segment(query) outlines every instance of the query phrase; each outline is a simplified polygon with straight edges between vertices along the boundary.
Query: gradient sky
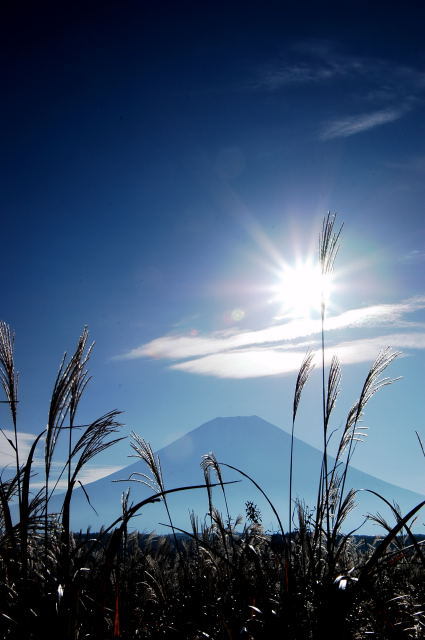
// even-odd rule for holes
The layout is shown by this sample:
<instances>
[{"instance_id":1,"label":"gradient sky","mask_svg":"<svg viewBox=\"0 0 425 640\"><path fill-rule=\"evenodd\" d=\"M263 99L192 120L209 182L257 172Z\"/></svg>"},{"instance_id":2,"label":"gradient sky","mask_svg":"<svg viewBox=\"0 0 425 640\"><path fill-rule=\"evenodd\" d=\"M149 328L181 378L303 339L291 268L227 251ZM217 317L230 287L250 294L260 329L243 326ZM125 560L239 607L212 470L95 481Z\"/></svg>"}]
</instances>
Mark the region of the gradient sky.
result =
<instances>
[{"instance_id":1,"label":"gradient sky","mask_svg":"<svg viewBox=\"0 0 425 640\"><path fill-rule=\"evenodd\" d=\"M134 429L157 448L215 416L256 414L289 431L296 371L308 346L319 347L317 317L295 319L276 294L284 267L315 260L321 222L327 211L337 212L337 224L344 223L329 311L327 340L329 357L337 351L343 363L343 381L333 426L338 428L358 395L368 369L382 346L404 352L388 373L404 378L372 400L364 421L369 428L368 441L358 448L354 464L363 470L416 491L424 491L424 462L414 430L425 436L424 371L425 359L425 52L423 37L424 3L302 3L299 9L286 2L118 2L22 3L2 12L1 190L2 196L2 318L16 330L16 362L20 373L20 426L24 446L46 425L49 395L63 350L71 351L85 324L96 344L90 367L92 377L80 418L85 422L112 408L124 410L125 434ZM296 435L320 447L320 371L315 370L305 391ZM130 463L128 440L100 459L86 479ZM4 412L1 426L9 426Z\"/></svg>"}]
</instances>

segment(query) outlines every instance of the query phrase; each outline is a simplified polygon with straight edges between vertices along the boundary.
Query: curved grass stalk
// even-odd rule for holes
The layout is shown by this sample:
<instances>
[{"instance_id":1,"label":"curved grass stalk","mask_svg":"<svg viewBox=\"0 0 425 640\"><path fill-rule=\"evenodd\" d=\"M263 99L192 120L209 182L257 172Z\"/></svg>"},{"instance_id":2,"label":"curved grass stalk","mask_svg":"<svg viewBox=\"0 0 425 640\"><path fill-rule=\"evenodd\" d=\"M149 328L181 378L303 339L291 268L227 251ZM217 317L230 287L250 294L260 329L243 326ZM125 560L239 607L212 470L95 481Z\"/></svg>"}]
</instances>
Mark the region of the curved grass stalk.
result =
<instances>
[{"instance_id":1,"label":"curved grass stalk","mask_svg":"<svg viewBox=\"0 0 425 640\"><path fill-rule=\"evenodd\" d=\"M6 398L5 402L9 405L12 421L14 437L14 442L9 441L14 451L19 506L21 503L21 485L20 470L19 447L17 429L17 414L18 392L18 375L15 370L14 359L14 335L8 325L4 322L0 322L0 380Z\"/></svg>"},{"instance_id":2,"label":"curved grass stalk","mask_svg":"<svg viewBox=\"0 0 425 640\"><path fill-rule=\"evenodd\" d=\"M403 517L401 517L397 523L390 531L376 548L374 552L370 558L360 570L359 577L359 584L364 582L371 574L378 564L379 561L383 556L390 543L393 541L396 536L411 518L413 518L419 510L425 506L425 500L422 501L412 509ZM380 494L371 490L367 490L381 498Z\"/></svg>"},{"instance_id":3,"label":"curved grass stalk","mask_svg":"<svg viewBox=\"0 0 425 640\"><path fill-rule=\"evenodd\" d=\"M402 526L404 527L421 562L423 567L425 568L425 557L417 540L406 521ZM376 496L381 500L389 507L396 519L398 523L402 520L402 518L399 507L397 507L390 503L385 497L371 489L363 490ZM392 529L383 518L380 520L380 524L390 533Z\"/></svg>"},{"instance_id":4,"label":"curved grass stalk","mask_svg":"<svg viewBox=\"0 0 425 640\"><path fill-rule=\"evenodd\" d=\"M172 529L175 545L178 553L179 549L176 535L174 531L173 524L165 492L165 487L160 460L159 456L154 453L151 445L140 436L134 432L131 433L132 438L131 447L135 453L130 457L136 457L144 461L153 476L137 472L131 475L129 480L139 482L147 486L152 490L158 492L164 492L163 500L169 522ZM138 476L140 479L131 476Z\"/></svg>"},{"instance_id":5,"label":"curved grass stalk","mask_svg":"<svg viewBox=\"0 0 425 640\"><path fill-rule=\"evenodd\" d=\"M134 505L131 505L125 513L113 521L102 533L107 534L118 525L122 526L124 524L126 525L129 521L142 507L152 503L159 502L166 495L183 491L198 489L205 489L207 485L203 484L198 485L194 485L179 487L158 492ZM239 481L226 481L225 484L233 484ZM217 483L210 486L219 486L219 484Z\"/></svg>"},{"instance_id":6,"label":"curved grass stalk","mask_svg":"<svg viewBox=\"0 0 425 640\"><path fill-rule=\"evenodd\" d=\"M45 550L47 555L48 507L50 497L49 492L50 471L57 442L65 421L71 410L73 420L82 393L86 384L86 375L85 366L91 354L92 346L85 352L88 335L88 331L85 327L77 343L76 351L66 365L66 352L62 359L54 385L51 397L46 432L44 457L45 477ZM68 479L71 480L71 471L69 466ZM69 458L66 464L71 465Z\"/></svg>"},{"instance_id":7,"label":"curved grass stalk","mask_svg":"<svg viewBox=\"0 0 425 640\"><path fill-rule=\"evenodd\" d=\"M304 386L308 379L315 365L312 362L315 354L309 349L304 358L298 373L295 388L293 403L293 410L291 436L290 457L289 480L289 502L288 525L289 541L291 537L292 521L292 500L293 478L293 458L295 422L299 404Z\"/></svg>"},{"instance_id":8,"label":"curved grass stalk","mask_svg":"<svg viewBox=\"0 0 425 640\"><path fill-rule=\"evenodd\" d=\"M278 522L285 548L287 547L287 542L282 522L279 515L276 509L271 501L265 492L257 482L249 475L238 468L229 464L223 462L219 462L218 465L224 466L233 470L237 472L248 479L260 492L267 501L273 512Z\"/></svg>"},{"instance_id":9,"label":"curved grass stalk","mask_svg":"<svg viewBox=\"0 0 425 640\"><path fill-rule=\"evenodd\" d=\"M79 439L70 454L69 463L79 454L79 457L69 481L62 507L62 525L64 534L67 540L69 538L70 524L70 507L73 490L77 481L79 473L87 463L99 454L123 439L121 437L110 440L106 440L111 434L116 433L121 424L114 419L122 412L113 410L91 423Z\"/></svg>"},{"instance_id":10,"label":"curved grass stalk","mask_svg":"<svg viewBox=\"0 0 425 640\"><path fill-rule=\"evenodd\" d=\"M364 383L359 399L350 410L347 419L341 439L336 458L335 466L340 461L346 449L348 448L344 469L342 475L338 512L341 508L349 466L357 443L363 439L366 435L361 431L365 427L359 427L359 422L362 418L366 406L370 399L380 390L398 380L400 378L389 378L391 377L379 378L384 371L400 354L400 352L393 351L387 346L377 357L370 369Z\"/></svg>"},{"instance_id":11,"label":"curved grass stalk","mask_svg":"<svg viewBox=\"0 0 425 640\"><path fill-rule=\"evenodd\" d=\"M321 281L322 285L321 296L321 343L322 377L322 402L323 424L323 455L322 476L319 488L320 496L318 500L318 504L324 502L324 514L326 518L326 529L327 535L329 538L330 526L329 503L328 466L328 437L327 430L328 424L327 411L328 399L326 391L325 376L325 320L326 310L325 287L325 279L332 273L334 263L339 247L339 240L342 230L343 224L336 233L334 229L336 219L336 215L329 212L323 221L322 230L319 239L319 260L321 271Z\"/></svg>"},{"instance_id":12,"label":"curved grass stalk","mask_svg":"<svg viewBox=\"0 0 425 640\"><path fill-rule=\"evenodd\" d=\"M212 469L215 472L223 494L225 504L227 519L227 525L230 529L231 522L230 517L230 513L228 505L226 493L224 488L224 484L221 472L220 465L217 460L213 452L211 452L202 456L201 467L204 472L204 477L206 477L205 474L208 474L208 470ZM212 501L210 491L208 491L210 504Z\"/></svg>"}]
</instances>

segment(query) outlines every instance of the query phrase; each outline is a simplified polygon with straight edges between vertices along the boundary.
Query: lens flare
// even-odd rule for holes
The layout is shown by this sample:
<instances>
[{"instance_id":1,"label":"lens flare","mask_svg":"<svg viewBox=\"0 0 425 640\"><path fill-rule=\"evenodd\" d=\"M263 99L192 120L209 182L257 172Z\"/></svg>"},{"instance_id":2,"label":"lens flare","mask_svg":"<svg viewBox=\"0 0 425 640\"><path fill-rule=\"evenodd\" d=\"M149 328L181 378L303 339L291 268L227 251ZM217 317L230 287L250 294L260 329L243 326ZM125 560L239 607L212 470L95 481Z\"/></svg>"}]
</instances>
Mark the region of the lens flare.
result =
<instances>
[{"instance_id":1,"label":"lens flare","mask_svg":"<svg viewBox=\"0 0 425 640\"><path fill-rule=\"evenodd\" d=\"M245 312L243 309L237 308L238 309L233 309L231 313L231 317L234 322L238 322L242 320L245 316Z\"/></svg>"}]
</instances>

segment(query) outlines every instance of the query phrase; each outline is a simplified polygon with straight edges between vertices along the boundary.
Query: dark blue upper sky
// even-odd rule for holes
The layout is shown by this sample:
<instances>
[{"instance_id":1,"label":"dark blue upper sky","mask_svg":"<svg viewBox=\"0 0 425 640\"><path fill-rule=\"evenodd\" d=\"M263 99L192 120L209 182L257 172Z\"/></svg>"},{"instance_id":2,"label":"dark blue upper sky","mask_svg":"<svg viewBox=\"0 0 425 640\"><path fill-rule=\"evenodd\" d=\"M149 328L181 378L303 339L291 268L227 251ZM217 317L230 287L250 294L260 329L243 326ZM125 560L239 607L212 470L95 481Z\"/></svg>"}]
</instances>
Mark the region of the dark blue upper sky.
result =
<instances>
[{"instance_id":1,"label":"dark blue upper sky","mask_svg":"<svg viewBox=\"0 0 425 640\"><path fill-rule=\"evenodd\" d=\"M392 395L393 403L415 390L424 366L423 312L425 248L424 198L425 194L425 49L423 43L424 3L375 3L195 2L124 2L23 3L1 10L1 118L2 268L3 318L16 330L18 367L22 373L21 431L36 432L45 424L49 391L62 350L71 348L82 327L87 324L97 344L92 370L95 378L86 410L91 415L116 406L126 411L125 421L159 447L178 433L218 415L257 414L287 429L295 367L278 359L303 352L306 339L316 340L315 331L301 333L284 352L285 338L271 345L267 334L250 338L250 332L286 325L282 309L269 303L283 261L291 265L299 255L315 254L321 219L328 210L337 211L346 228L339 258L341 286L332 313L364 308L362 324L341 321L332 337L336 349L347 343L347 409L380 340L409 353L396 370L413 378ZM423 408L409 401L409 427L422 428ZM317 446L321 440L306 422L299 435ZM370 454L362 462L367 471L379 445L371 436ZM379 321L367 308L389 304ZM385 399L374 417L384 430ZM363 352L352 344L359 336L371 346ZM412 488L420 472L416 468L404 482ZM177 354L173 349L179 338L189 338ZM215 343L235 335L239 343ZM385 476L384 463L375 471Z\"/></svg>"}]
</instances>

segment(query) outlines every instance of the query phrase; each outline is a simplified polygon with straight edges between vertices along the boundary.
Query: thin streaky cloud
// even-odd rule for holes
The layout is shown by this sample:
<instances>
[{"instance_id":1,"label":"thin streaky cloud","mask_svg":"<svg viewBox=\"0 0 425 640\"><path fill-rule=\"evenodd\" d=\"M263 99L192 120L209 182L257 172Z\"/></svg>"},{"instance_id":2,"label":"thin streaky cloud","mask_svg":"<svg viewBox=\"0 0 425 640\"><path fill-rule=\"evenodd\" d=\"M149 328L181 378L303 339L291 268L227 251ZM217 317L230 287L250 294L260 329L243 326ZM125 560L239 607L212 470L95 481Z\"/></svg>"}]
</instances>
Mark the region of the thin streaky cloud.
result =
<instances>
[{"instance_id":1,"label":"thin streaky cloud","mask_svg":"<svg viewBox=\"0 0 425 640\"><path fill-rule=\"evenodd\" d=\"M285 52L278 57L257 69L255 76L250 86L255 89L262 90L276 91L289 85L314 84L348 79L354 79L358 82L365 81L366 98L373 97L379 101L387 100L389 96L403 99L408 95L419 95L425 87L425 74L422 69L411 66L396 64L392 61L380 58L359 56L347 54L337 50L334 42L317 40L299 42L294 44Z\"/></svg>"},{"instance_id":2,"label":"thin streaky cloud","mask_svg":"<svg viewBox=\"0 0 425 640\"><path fill-rule=\"evenodd\" d=\"M424 250L414 249L399 258L399 262L403 262L409 264L414 264L421 263L425 261L425 252Z\"/></svg>"},{"instance_id":3,"label":"thin streaky cloud","mask_svg":"<svg viewBox=\"0 0 425 640\"><path fill-rule=\"evenodd\" d=\"M263 72L262 77L254 84L254 88L264 88L273 91L281 87L293 84L305 84L318 83L331 80L336 77L346 75L346 70L336 65L327 65L315 66L301 63L280 67L282 68L270 68Z\"/></svg>"},{"instance_id":4,"label":"thin streaky cloud","mask_svg":"<svg viewBox=\"0 0 425 640\"><path fill-rule=\"evenodd\" d=\"M358 58L338 55L326 46L312 49L293 51L291 54L270 62L258 70L256 77L252 84L253 89L265 89L271 91L275 91L288 85L317 84L353 75L362 75L370 72L371 66L367 67L364 60Z\"/></svg>"},{"instance_id":5,"label":"thin streaky cloud","mask_svg":"<svg viewBox=\"0 0 425 640\"><path fill-rule=\"evenodd\" d=\"M296 320L253 331L220 331L200 336L172 334L157 338L114 358L125 360L141 358L150 358L176 360L198 357L254 346L271 345L310 337L320 333L321 327L319 320ZM349 328L366 327L378 327L397 324L405 314L425 308L425 297L416 297L398 303L375 305L363 308L353 309L327 319L326 324L327 331Z\"/></svg>"},{"instance_id":6,"label":"thin streaky cloud","mask_svg":"<svg viewBox=\"0 0 425 640\"><path fill-rule=\"evenodd\" d=\"M171 369L183 371L194 374L225 378L243 379L288 374L298 370L302 362L305 352L283 352L278 349L257 349L250 349L209 355L201 358L171 365Z\"/></svg>"},{"instance_id":7,"label":"thin streaky cloud","mask_svg":"<svg viewBox=\"0 0 425 640\"><path fill-rule=\"evenodd\" d=\"M170 365L171 369L199 375L221 378L239 379L254 378L292 374L298 371L302 361L305 356L305 351L294 352L278 348L261 349L254 348L210 355L200 358ZM373 362L380 351L388 346L394 349L425 349L425 333L419 334L394 334L365 339L342 342L331 346L327 350L325 360L328 365L333 355L337 355L343 365L357 364L365 362Z\"/></svg>"},{"instance_id":8,"label":"thin streaky cloud","mask_svg":"<svg viewBox=\"0 0 425 640\"><path fill-rule=\"evenodd\" d=\"M365 327L363 326L376 327L391 324L399 326L399 323L404 323L402 317L406 314L412 313L425 308L425 296L417 296L405 300L399 303L389 303L370 306L346 311L337 316L331 317L326 320L326 329L340 329L354 327Z\"/></svg>"},{"instance_id":9,"label":"thin streaky cloud","mask_svg":"<svg viewBox=\"0 0 425 640\"><path fill-rule=\"evenodd\" d=\"M397 120L404 116L407 112L407 108L402 108L384 109L368 113L358 115L350 116L332 121L324 126L320 134L320 138L324 141L342 137L349 137L377 127Z\"/></svg>"},{"instance_id":10,"label":"thin streaky cloud","mask_svg":"<svg viewBox=\"0 0 425 640\"><path fill-rule=\"evenodd\" d=\"M374 106L373 110L358 114L336 117L329 122L323 124L318 138L324 141L339 138L349 137L398 120L407 114L418 104L422 103L425 86L425 72L412 66L398 65L388 60L377 58L356 56L339 52L332 42L315 40L296 43L284 54L257 70L257 74L251 85L254 90L264 90L274 92L292 85L309 85L313 87L327 83L337 84L349 80L355 82L357 87L356 100Z\"/></svg>"},{"instance_id":11,"label":"thin streaky cloud","mask_svg":"<svg viewBox=\"0 0 425 640\"><path fill-rule=\"evenodd\" d=\"M396 325L398 329L425 329L425 322L404 321L398 321Z\"/></svg>"},{"instance_id":12,"label":"thin streaky cloud","mask_svg":"<svg viewBox=\"0 0 425 640\"><path fill-rule=\"evenodd\" d=\"M85 486L90 483L108 476L124 468L126 465L107 465L109 466L89 467L82 469L77 479ZM57 483L56 488L57 491L61 491L67 489L67 479L63 478ZM44 487L44 481L37 480L31 483L31 487L35 489ZM49 481L54 485L54 477Z\"/></svg>"},{"instance_id":13,"label":"thin streaky cloud","mask_svg":"<svg viewBox=\"0 0 425 640\"><path fill-rule=\"evenodd\" d=\"M396 349L425 349L425 333L421 332L413 332L411 333L393 333L366 339L357 340L342 342L335 346L336 349L356 348L363 343L378 349L389 347Z\"/></svg>"},{"instance_id":14,"label":"thin streaky cloud","mask_svg":"<svg viewBox=\"0 0 425 640\"><path fill-rule=\"evenodd\" d=\"M3 429L0 435L0 470L6 467L13 471L16 467L16 459L15 452L9 440L14 444L15 435L12 430ZM26 461L28 454L36 436L33 434L22 432L18 432L17 435L19 454L21 463Z\"/></svg>"},{"instance_id":15,"label":"thin streaky cloud","mask_svg":"<svg viewBox=\"0 0 425 640\"><path fill-rule=\"evenodd\" d=\"M8 477L14 475L16 467L16 461L15 452L9 440L14 444L14 431L7 429L3 429L0 435L0 470L5 472ZM110 465L98 466L94 465L85 467L80 473L78 478L83 484L87 484L111 474L125 467L127 465ZM18 431L17 435L20 463L25 464L27 460L30 449L34 442L37 436L33 434ZM32 467L35 472L35 478L31 483L31 487L35 488L40 488L44 486L44 482L36 470L44 467L44 457L36 450L35 454L33 458ZM55 478L65 466L65 461L55 460L52 464L52 473L51 480L54 484ZM66 488L67 484L67 479L61 479L57 486L57 490Z\"/></svg>"},{"instance_id":16,"label":"thin streaky cloud","mask_svg":"<svg viewBox=\"0 0 425 640\"><path fill-rule=\"evenodd\" d=\"M398 171L403 170L401 171L412 172L420 175L425 173L425 155L416 155L401 161L386 162L386 166L390 168Z\"/></svg>"}]
</instances>

